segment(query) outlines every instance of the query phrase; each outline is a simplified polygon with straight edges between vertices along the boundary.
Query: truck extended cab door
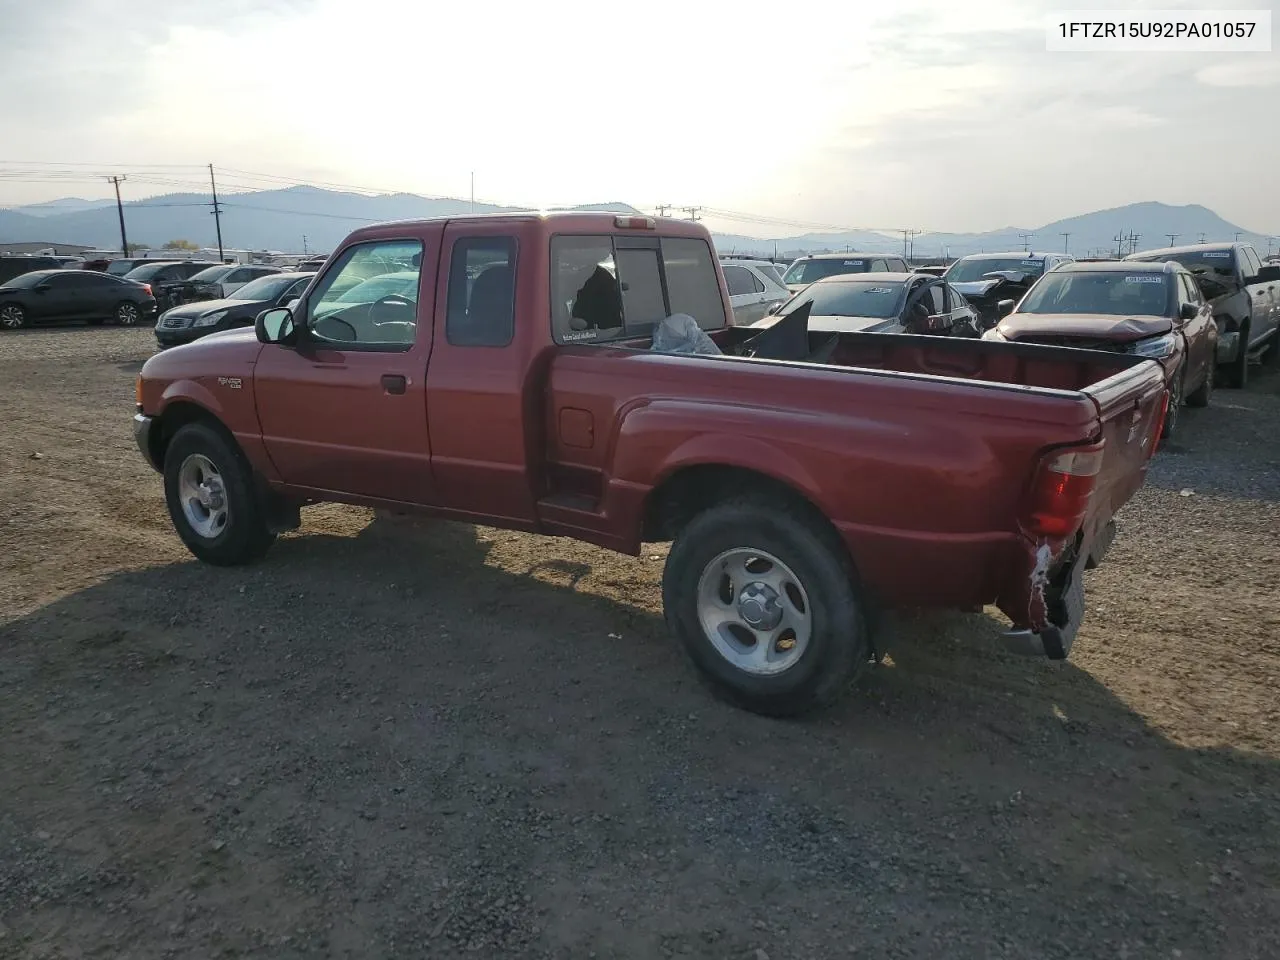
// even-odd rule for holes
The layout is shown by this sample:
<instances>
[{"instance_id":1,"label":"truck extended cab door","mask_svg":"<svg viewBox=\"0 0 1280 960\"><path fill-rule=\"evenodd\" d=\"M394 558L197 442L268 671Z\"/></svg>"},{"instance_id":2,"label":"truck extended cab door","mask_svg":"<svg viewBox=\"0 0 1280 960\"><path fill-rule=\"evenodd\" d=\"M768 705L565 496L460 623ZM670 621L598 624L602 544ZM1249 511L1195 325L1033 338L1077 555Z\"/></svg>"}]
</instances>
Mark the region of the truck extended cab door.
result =
<instances>
[{"instance_id":1,"label":"truck extended cab door","mask_svg":"<svg viewBox=\"0 0 1280 960\"><path fill-rule=\"evenodd\" d=\"M497 219L490 222L451 222L445 229L435 296L436 336L427 377L427 408L433 447L432 468L439 506L474 519L491 518L531 530L536 521L536 481L541 455L542 396L532 372L538 352L549 340L545 264L539 273L538 253L533 243L520 243L520 225Z\"/></svg>"},{"instance_id":2,"label":"truck extended cab door","mask_svg":"<svg viewBox=\"0 0 1280 960\"><path fill-rule=\"evenodd\" d=\"M338 252L304 300L293 309L298 338L291 345L267 344L259 355L254 375L256 407L267 453L286 485L365 498L423 504L434 502L426 403L425 371L432 346L432 313L440 228L426 234L416 227L413 236L359 241Z\"/></svg>"}]
</instances>

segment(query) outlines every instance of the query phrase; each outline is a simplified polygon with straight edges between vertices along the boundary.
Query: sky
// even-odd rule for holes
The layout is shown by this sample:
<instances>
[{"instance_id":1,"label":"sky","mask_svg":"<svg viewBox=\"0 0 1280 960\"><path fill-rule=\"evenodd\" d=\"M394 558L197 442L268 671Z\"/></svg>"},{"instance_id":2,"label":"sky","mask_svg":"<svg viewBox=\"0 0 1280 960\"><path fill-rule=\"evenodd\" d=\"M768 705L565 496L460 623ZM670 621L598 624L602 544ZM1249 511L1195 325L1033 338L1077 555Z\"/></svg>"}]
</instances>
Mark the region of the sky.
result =
<instances>
[{"instance_id":1,"label":"sky","mask_svg":"<svg viewBox=\"0 0 1280 960\"><path fill-rule=\"evenodd\" d=\"M1141 200L1202 204L1252 231L1280 233L1280 53L1058 53L1045 50L1044 14L1064 4L1031 0L917 0L775 4L647 1L622 4L557 0L445 4L391 0L115 0L0 0L5 55L0 58L0 206L109 194L105 174L125 173L124 197L134 199L204 185L199 165L215 163L225 190L278 187L297 181L466 198L474 172L476 199L533 206L613 201L701 206L712 226L764 237L784 225L970 231L1029 225ZM1122 8L1263 8L1275 11L1280 0L1127 2Z\"/></svg>"}]
</instances>

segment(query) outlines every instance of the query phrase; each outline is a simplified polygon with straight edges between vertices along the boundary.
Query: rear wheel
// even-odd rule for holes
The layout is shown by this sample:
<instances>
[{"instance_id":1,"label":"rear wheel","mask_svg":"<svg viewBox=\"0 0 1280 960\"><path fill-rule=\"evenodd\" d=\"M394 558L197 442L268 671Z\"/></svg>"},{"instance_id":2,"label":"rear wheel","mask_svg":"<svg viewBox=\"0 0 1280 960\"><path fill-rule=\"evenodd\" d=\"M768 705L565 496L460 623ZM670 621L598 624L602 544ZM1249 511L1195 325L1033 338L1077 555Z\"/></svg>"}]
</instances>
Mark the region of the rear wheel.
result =
<instances>
[{"instance_id":1,"label":"rear wheel","mask_svg":"<svg viewBox=\"0 0 1280 960\"><path fill-rule=\"evenodd\" d=\"M24 308L18 304L11 303L0 306L0 327L11 330L21 329L26 323L26 314Z\"/></svg>"},{"instance_id":2,"label":"rear wheel","mask_svg":"<svg viewBox=\"0 0 1280 960\"><path fill-rule=\"evenodd\" d=\"M739 707L768 716L791 716L805 713L836 700L868 663L870 647L864 607L847 557L835 533L802 509L747 499L728 502L699 514L683 530L672 546L664 571L663 595L666 620L704 679L716 693Z\"/></svg>"},{"instance_id":3,"label":"rear wheel","mask_svg":"<svg viewBox=\"0 0 1280 960\"><path fill-rule=\"evenodd\" d=\"M114 315L115 322L119 325L124 326L134 326L139 322L141 314L136 304L127 301L121 303L115 308Z\"/></svg>"},{"instance_id":4,"label":"rear wheel","mask_svg":"<svg viewBox=\"0 0 1280 960\"><path fill-rule=\"evenodd\" d=\"M176 530L186 546L198 559L214 565L225 566L245 564L261 557L274 540L256 490L251 467L231 440L215 427L202 423L192 423L181 428L169 444L164 460L164 481L167 506Z\"/></svg>"},{"instance_id":5,"label":"rear wheel","mask_svg":"<svg viewBox=\"0 0 1280 960\"><path fill-rule=\"evenodd\" d=\"M1215 367L1214 363L1209 363L1206 368L1206 372L1203 381L1194 391L1187 395L1187 404L1192 407L1203 408L1210 405L1214 385Z\"/></svg>"},{"instance_id":6,"label":"rear wheel","mask_svg":"<svg viewBox=\"0 0 1280 960\"><path fill-rule=\"evenodd\" d=\"M1243 389L1247 386L1249 361L1248 354L1248 349L1250 330L1250 323L1246 320L1240 327L1238 338L1238 350L1237 357L1228 364L1223 365L1222 377L1225 384L1229 387L1237 389Z\"/></svg>"}]
</instances>

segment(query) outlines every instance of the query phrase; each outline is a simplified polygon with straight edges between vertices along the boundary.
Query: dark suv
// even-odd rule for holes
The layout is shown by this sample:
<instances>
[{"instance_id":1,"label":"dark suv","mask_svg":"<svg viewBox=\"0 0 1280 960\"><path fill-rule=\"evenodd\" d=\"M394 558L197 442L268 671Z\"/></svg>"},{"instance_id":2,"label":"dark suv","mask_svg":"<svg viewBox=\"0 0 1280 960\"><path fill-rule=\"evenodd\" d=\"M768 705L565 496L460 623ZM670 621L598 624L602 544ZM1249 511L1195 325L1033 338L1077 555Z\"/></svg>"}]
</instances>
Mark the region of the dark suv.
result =
<instances>
[{"instance_id":1,"label":"dark suv","mask_svg":"<svg viewBox=\"0 0 1280 960\"><path fill-rule=\"evenodd\" d=\"M1266 351L1269 363L1280 359L1280 266L1263 263L1251 244L1223 242L1148 250L1129 255L1125 260L1151 262L1175 261L1190 271L1210 304L1218 328L1217 359L1221 378L1228 386L1242 388L1247 384L1249 361Z\"/></svg>"},{"instance_id":2,"label":"dark suv","mask_svg":"<svg viewBox=\"0 0 1280 960\"><path fill-rule=\"evenodd\" d=\"M43 256L30 256L6 255L0 257L0 284L30 272L60 268L62 264L58 258Z\"/></svg>"},{"instance_id":3,"label":"dark suv","mask_svg":"<svg viewBox=\"0 0 1280 960\"><path fill-rule=\"evenodd\" d=\"M196 274L208 268L222 265L211 261L163 261L157 260L142 263L125 274L125 278L150 285L160 310L176 305L180 302L178 298L184 282Z\"/></svg>"}]
</instances>

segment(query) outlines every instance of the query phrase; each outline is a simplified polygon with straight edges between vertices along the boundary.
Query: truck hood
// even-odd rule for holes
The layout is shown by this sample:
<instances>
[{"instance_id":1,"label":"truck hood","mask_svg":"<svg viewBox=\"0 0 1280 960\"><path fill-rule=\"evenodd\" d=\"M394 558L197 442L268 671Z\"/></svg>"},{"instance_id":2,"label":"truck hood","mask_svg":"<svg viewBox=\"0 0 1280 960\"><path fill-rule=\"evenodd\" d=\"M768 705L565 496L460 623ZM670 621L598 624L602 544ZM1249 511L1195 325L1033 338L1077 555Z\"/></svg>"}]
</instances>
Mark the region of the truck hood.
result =
<instances>
[{"instance_id":1,"label":"truck hood","mask_svg":"<svg viewBox=\"0 0 1280 960\"><path fill-rule=\"evenodd\" d=\"M213 333L188 344L173 347L155 355L146 361L141 372L144 378L175 379L191 375L204 376L221 368L230 368L230 364L252 363L264 345L257 340L254 328L237 328Z\"/></svg>"},{"instance_id":2,"label":"truck hood","mask_svg":"<svg viewBox=\"0 0 1280 960\"><path fill-rule=\"evenodd\" d=\"M1150 316L1086 315L1072 314L1022 314L1014 313L1002 320L996 328L1004 339L1015 340L1040 336L1077 337L1098 340L1108 340L1118 343L1127 343L1169 332L1174 326L1168 317Z\"/></svg>"}]
</instances>

